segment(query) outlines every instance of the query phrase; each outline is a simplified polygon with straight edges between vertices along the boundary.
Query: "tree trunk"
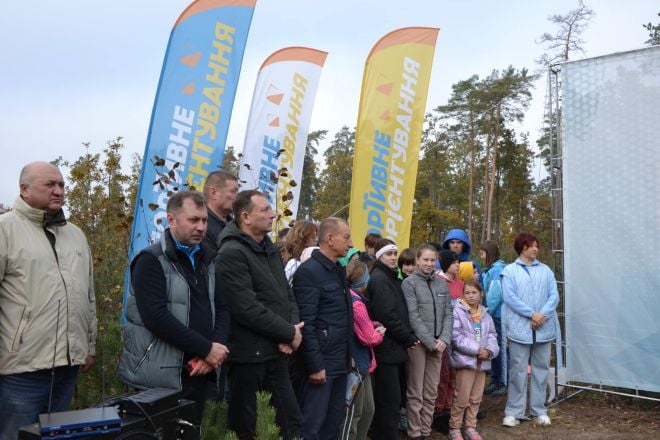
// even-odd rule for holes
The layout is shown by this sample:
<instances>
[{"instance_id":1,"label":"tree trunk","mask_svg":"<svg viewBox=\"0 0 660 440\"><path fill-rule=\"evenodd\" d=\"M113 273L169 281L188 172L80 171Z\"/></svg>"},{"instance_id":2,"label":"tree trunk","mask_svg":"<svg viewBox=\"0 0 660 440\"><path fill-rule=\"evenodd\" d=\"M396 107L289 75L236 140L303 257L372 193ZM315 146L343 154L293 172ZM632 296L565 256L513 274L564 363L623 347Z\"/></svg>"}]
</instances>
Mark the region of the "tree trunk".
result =
<instances>
[{"instance_id":1,"label":"tree trunk","mask_svg":"<svg viewBox=\"0 0 660 440\"><path fill-rule=\"evenodd\" d=\"M475 158L475 141L473 121L473 115L471 110L469 114L470 136L470 168L469 181L468 204L468 238L472 243L473 233L473 223L474 187Z\"/></svg>"},{"instance_id":2,"label":"tree trunk","mask_svg":"<svg viewBox=\"0 0 660 440\"><path fill-rule=\"evenodd\" d=\"M490 185L488 195L488 201L487 224L486 239L490 240L492 231L491 227L492 217L492 204L494 193L495 183L497 171L497 160L498 144L500 121L500 113L501 107L499 104L497 107L496 117L495 134L493 142L493 150L492 154L493 158L492 163L492 167L490 179Z\"/></svg>"},{"instance_id":3,"label":"tree trunk","mask_svg":"<svg viewBox=\"0 0 660 440\"><path fill-rule=\"evenodd\" d=\"M493 132L491 128L488 133L486 144L485 153L484 165L483 192L483 196L481 226L481 242L486 240L487 217L488 205L489 176L490 152L490 148L493 136Z\"/></svg>"}]
</instances>

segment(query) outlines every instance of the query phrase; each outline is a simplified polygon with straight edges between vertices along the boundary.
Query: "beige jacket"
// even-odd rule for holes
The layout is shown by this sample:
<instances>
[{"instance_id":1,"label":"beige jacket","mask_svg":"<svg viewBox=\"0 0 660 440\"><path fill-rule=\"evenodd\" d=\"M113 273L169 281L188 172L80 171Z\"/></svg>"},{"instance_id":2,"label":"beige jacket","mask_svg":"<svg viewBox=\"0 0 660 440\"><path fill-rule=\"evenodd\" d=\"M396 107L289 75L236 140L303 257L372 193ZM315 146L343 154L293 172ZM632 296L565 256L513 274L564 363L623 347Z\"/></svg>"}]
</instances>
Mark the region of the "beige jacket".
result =
<instances>
[{"instance_id":1,"label":"beige jacket","mask_svg":"<svg viewBox=\"0 0 660 440\"><path fill-rule=\"evenodd\" d=\"M55 237L54 249L46 235L43 226L45 212L31 207L18 196L13 210L0 216L0 375L19 373L47 369L56 366L84 364L88 355L95 355L95 346L97 327L91 256L87 241L81 230L71 223L47 227Z\"/></svg>"}]
</instances>

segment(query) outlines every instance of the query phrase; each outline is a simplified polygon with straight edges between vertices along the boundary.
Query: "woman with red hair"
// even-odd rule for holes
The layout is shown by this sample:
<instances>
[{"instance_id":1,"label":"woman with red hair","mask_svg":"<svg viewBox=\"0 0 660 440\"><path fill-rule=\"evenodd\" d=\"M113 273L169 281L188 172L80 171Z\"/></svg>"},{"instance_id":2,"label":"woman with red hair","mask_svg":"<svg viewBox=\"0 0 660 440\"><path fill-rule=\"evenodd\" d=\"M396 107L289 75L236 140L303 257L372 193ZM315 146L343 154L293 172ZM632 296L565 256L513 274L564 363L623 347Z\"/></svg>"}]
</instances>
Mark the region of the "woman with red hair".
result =
<instances>
[{"instance_id":1,"label":"woman with red hair","mask_svg":"<svg viewBox=\"0 0 660 440\"><path fill-rule=\"evenodd\" d=\"M528 361L531 366L530 408L536 424L547 425L551 424L545 405L545 393L549 371L551 342L555 339L558 331L558 322L556 312L559 299L556 280L550 268L537 260L539 241L535 236L529 233L521 233L515 238L514 247L519 256L514 262L506 266L501 275L503 297L502 316L503 333L508 342L509 364L509 373L508 394L503 425L511 427L518 425L520 419L525 419L528 375Z\"/></svg>"}]
</instances>

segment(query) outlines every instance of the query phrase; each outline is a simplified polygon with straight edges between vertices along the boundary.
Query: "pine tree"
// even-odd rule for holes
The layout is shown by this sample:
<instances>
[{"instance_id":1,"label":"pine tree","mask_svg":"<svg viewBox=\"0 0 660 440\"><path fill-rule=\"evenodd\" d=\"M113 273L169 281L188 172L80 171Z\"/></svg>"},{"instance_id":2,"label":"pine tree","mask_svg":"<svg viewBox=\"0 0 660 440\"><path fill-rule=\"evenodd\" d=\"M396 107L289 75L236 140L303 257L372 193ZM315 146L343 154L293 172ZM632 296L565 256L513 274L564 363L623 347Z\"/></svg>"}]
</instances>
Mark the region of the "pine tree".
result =
<instances>
[{"instance_id":1,"label":"pine tree","mask_svg":"<svg viewBox=\"0 0 660 440\"><path fill-rule=\"evenodd\" d=\"M319 186L318 165L316 162L316 156L318 153L317 147L327 134L328 130L318 130L312 132L308 135L304 159L302 178L300 193L300 199L298 203L298 210L297 217L309 219L313 217L314 209L314 204Z\"/></svg>"},{"instance_id":2,"label":"pine tree","mask_svg":"<svg viewBox=\"0 0 660 440\"><path fill-rule=\"evenodd\" d=\"M346 219L348 215L348 207L350 196L355 137L355 131L344 126L335 136L330 146L324 153L325 167L321 173L319 181L319 187L314 208L314 218L322 219L332 215Z\"/></svg>"}]
</instances>

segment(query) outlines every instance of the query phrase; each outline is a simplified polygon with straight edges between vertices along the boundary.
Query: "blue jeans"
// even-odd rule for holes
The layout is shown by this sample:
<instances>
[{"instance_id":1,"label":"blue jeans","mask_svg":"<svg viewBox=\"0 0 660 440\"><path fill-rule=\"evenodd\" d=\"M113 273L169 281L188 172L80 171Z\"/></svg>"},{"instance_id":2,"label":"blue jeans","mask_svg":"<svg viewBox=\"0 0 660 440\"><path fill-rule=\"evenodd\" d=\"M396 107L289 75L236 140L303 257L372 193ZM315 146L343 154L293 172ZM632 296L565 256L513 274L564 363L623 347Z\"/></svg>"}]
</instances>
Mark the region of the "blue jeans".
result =
<instances>
[{"instance_id":1,"label":"blue jeans","mask_svg":"<svg viewBox=\"0 0 660 440\"><path fill-rule=\"evenodd\" d=\"M39 414L48 412L48 408L51 379L51 370L40 370L34 372L0 375L0 440L13 440L18 438L18 432L21 427L37 422ZM62 366L55 368L51 412L69 411L79 367Z\"/></svg>"},{"instance_id":2,"label":"blue jeans","mask_svg":"<svg viewBox=\"0 0 660 440\"><path fill-rule=\"evenodd\" d=\"M339 438L343 418L345 414L345 401L347 382L347 374L343 374L338 377L327 377L325 384L312 384L308 381L303 384L301 406L302 418L301 435L306 440L335 440Z\"/></svg>"},{"instance_id":3,"label":"blue jeans","mask_svg":"<svg viewBox=\"0 0 660 440\"><path fill-rule=\"evenodd\" d=\"M491 364L491 383L494 383L500 386L506 385L503 375L503 360L501 350L497 357L493 358ZM502 339L502 334L501 317L492 317L497 332L498 342L500 349L506 342Z\"/></svg>"}]
</instances>

